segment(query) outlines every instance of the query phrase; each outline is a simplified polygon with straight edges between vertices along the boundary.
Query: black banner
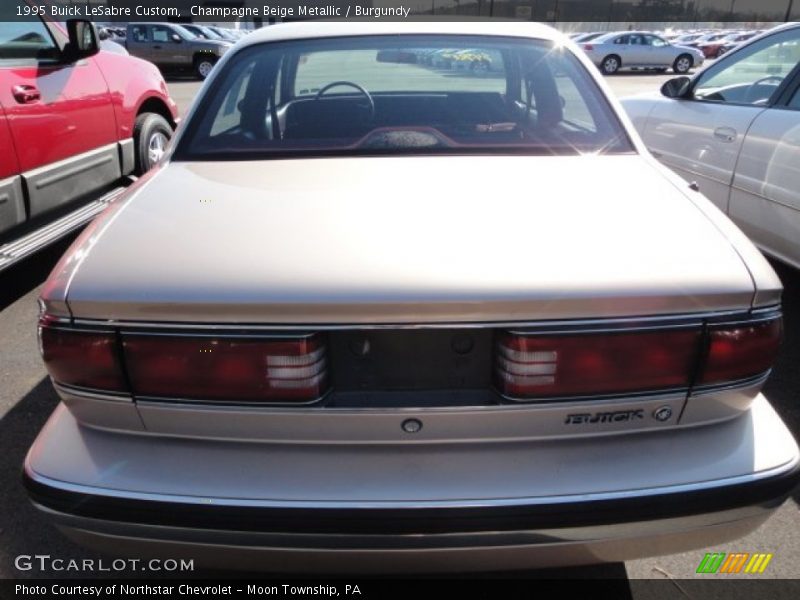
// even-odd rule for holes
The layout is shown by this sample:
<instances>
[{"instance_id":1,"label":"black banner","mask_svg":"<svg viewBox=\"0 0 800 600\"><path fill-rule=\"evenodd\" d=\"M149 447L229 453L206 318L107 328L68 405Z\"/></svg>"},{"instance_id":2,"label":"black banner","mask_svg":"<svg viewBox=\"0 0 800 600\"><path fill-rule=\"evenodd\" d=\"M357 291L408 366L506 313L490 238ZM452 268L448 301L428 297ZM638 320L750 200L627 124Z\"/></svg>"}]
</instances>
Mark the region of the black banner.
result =
<instances>
[{"instance_id":1,"label":"black banner","mask_svg":"<svg viewBox=\"0 0 800 600\"><path fill-rule=\"evenodd\" d=\"M455 578L384 579L359 577L304 580L288 578L207 580L25 580L0 582L0 598L11 600L54 598L73 600L93 598L170 598L216 600L221 598L298 600L331 598L361 600L413 600L417 598L454 598L463 599L534 600L542 598L590 598L594 600L660 599L679 598L746 600L797 598L800 594L800 580L744 580L740 578L693 580L661 579L638 580L578 578L570 579L541 579L523 574L503 578L470 576Z\"/></svg>"},{"instance_id":2,"label":"black banner","mask_svg":"<svg viewBox=\"0 0 800 600\"><path fill-rule=\"evenodd\" d=\"M1 0L0 20L24 20L46 16L53 19L84 18L101 22L161 21L198 21L223 23L242 22L266 23L287 20L316 19L370 19L395 20L436 18L457 20L465 18L504 19L551 22L658 23L683 23L690 24L739 23L752 26L800 19L800 0Z\"/></svg>"}]
</instances>

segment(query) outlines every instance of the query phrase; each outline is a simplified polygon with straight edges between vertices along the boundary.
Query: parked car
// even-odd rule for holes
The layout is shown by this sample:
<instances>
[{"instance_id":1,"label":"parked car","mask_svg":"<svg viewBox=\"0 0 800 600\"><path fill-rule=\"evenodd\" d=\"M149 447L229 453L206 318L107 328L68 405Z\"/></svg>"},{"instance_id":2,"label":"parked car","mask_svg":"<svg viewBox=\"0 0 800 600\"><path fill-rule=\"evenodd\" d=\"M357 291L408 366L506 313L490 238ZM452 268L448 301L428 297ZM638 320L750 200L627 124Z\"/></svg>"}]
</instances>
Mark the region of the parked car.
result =
<instances>
[{"instance_id":1,"label":"parked car","mask_svg":"<svg viewBox=\"0 0 800 600\"><path fill-rule=\"evenodd\" d=\"M198 38L182 25L171 23L131 23L127 25L126 47L131 54L152 62L165 71L188 70L194 72L199 79L205 79L211 72L218 59L233 45L227 41Z\"/></svg>"},{"instance_id":2,"label":"parked car","mask_svg":"<svg viewBox=\"0 0 800 600\"><path fill-rule=\"evenodd\" d=\"M691 47L699 49L702 45L719 41L727 37L731 33L727 31L714 31L703 34L692 40L681 44Z\"/></svg>"},{"instance_id":3,"label":"parked car","mask_svg":"<svg viewBox=\"0 0 800 600\"><path fill-rule=\"evenodd\" d=\"M609 75L628 68L650 68L665 72L669 67L676 73L686 73L692 68L702 65L704 58L703 53L694 48L673 44L658 36L647 32L622 32L603 35L587 43L583 43L579 45L595 65L605 74Z\"/></svg>"},{"instance_id":4,"label":"parked car","mask_svg":"<svg viewBox=\"0 0 800 600\"><path fill-rule=\"evenodd\" d=\"M737 47L743 43L764 32L762 31L755 31L744 33L736 37L731 40L727 40L719 49L717 53L717 57Z\"/></svg>"},{"instance_id":5,"label":"parked car","mask_svg":"<svg viewBox=\"0 0 800 600\"><path fill-rule=\"evenodd\" d=\"M579 43L588 42L597 38L607 32L590 32L588 33L582 33L578 34L573 38L572 38L574 42Z\"/></svg>"},{"instance_id":6,"label":"parked car","mask_svg":"<svg viewBox=\"0 0 800 600\"><path fill-rule=\"evenodd\" d=\"M696 182L704 194L741 227L765 252L800 269L800 150L800 76L797 72L800 61L800 24L795 23L776 28L729 53L692 79L680 78L668 82L660 93L626 99L623 104L650 150L686 180Z\"/></svg>"},{"instance_id":7,"label":"parked car","mask_svg":"<svg viewBox=\"0 0 800 600\"><path fill-rule=\"evenodd\" d=\"M145 174L163 155L177 121L177 106L170 97L164 79L153 65L127 55L100 49L95 30L78 22L69 22L69 32L58 23L39 19L22 22L0 22L0 149L0 233L7 233L18 226L36 221L54 209L62 208L118 182L127 174Z\"/></svg>"},{"instance_id":8,"label":"parked car","mask_svg":"<svg viewBox=\"0 0 800 600\"><path fill-rule=\"evenodd\" d=\"M242 36L237 33L237 30L226 28L214 26L208 26L208 28L218 35L223 39L227 40L234 43Z\"/></svg>"},{"instance_id":9,"label":"parked car","mask_svg":"<svg viewBox=\"0 0 800 600\"><path fill-rule=\"evenodd\" d=\"M721 35L706 41L701 42L693 46L701 50L707 59L718 58L723 52L725 45L737 40L743 41L748 38L740 32L734 32Z\"/></svg>"},{"instance_id":10,"label":"parked car","mask_svg":"<svg viewBox=\"0 0 800 600\"><path fill-rule=\"evenodd\" d=\"M189 31L199 38L204 39L222 41L231 42L226 37L218 33L210 27L208 27L203 25L184 23L180 25Z\"/></svg>"},{"instance_id":11,"label":"parked car","mask_svg":"<svg viewBox=\"0 0 800 600\"><path fill-rule=\"evenodd\" d=\"M287 22L252 33L223 58L203 88L167 159L96 220L69 250L42 288L40 334L42 356L62 401L32 446L23 473L32 500L72 539L102 551L191 558L214 567L313 572L492 570L616 560L724 543L758 527L798 483L800 454L791 434L760 391L781 339L780 282L764 257L720 211L650 156L587 58L549 27L527 22ZM491 79L466 71L437 71L407 57L433 48L498 54Z\"/></svg>"},{"instance_id":12,"label":"parked car","mask_svg":"<svg viewBox=\"0 0 800 600\"><path fill-rule=\"evenodd\" d=\"M704 35L704 32L688 32L690 33L685 33L674 38L669 41L677 45L685 45L687 46L691 43L700 38Z\"/></svg>"}]
</instances>

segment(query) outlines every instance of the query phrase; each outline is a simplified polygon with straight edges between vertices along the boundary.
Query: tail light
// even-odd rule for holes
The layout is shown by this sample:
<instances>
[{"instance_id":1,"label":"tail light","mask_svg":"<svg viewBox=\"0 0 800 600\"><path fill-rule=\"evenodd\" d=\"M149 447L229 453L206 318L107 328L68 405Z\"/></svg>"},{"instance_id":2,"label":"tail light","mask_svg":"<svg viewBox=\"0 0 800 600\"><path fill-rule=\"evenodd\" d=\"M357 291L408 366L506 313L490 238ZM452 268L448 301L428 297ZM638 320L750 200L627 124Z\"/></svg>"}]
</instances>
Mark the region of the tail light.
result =
<instances>
[{"instance_id":1,"label":"tail light","mask_svg":"<svg viewBox=\"0 0 800 600\"><path fill-rule=\"evenodd\" d=\"M756 323L715 326L709 328L708 350L704 368L698 382L702 384L715 384L746 379L763 373L770 369L777 355L782 335L782 319L775 319Z\"/></svg>"},{"instance_id":2,"label":"tail light","mask_svg":"<svg viewBox=\"0 0 800 600\"><path fill-rule=\"evenodd\" d=\"M583 44L582 46L585 51L592 51L593 49L593 45L591 44Z\"/></svg>"},{"instance_id":3,"label":"tail light","mask_svg":"<svg viewBox=\"0 0 800 600\"><path fill-rule=\"evenodd\" d=\"M589 395L685 387L689 385L693 367L696 363L701 333L699 328L695 330L673 330L658 332L591 333L576 335L552 335L502 334L498 341L495 374L496 385L504 395L514 398L528 398Z\"/></svg>"},{"instance_id":4,"label":"tail light","mask_svg":"<svg viewBox=\"0 0 800 600\"><path fill-rule=\"evenodd\" d=\"M772 366L780 344L782 329L781 318L777 316L771 319L752 323L710 324L704 329L667 329L659 331L573 334L502 333L497 340L494 380L499 391L510 398L523 399L656 391L668 389L727 384L747 380L766 373Z\"/></svg>"},{"instance_id":5,"label":"tail light","mask_svg":"<svg viewBox=\"0 0 800 600\"><path fill-rule=\"evenodd\" d=\"M247 338L187 337L160 335L123 335L125 362L133 391L135 395L169 398L287 402L313 401L324 394L327 378L326 351L320 336L280 340L263 340Z\"/></svg>"},{"instance_id":6,"label":"tail light","mask_svg":"<svg viewBox=\"0 0 800 600\"><path fill-rule=\"evenodd\" d=\"M122 392L128 391L119 359L115 332L85 331L61 328L44 317L39 326L39 340L41 353L47 370L55 381L62 384L91 389Z\"/></svg>"}]
</instances>

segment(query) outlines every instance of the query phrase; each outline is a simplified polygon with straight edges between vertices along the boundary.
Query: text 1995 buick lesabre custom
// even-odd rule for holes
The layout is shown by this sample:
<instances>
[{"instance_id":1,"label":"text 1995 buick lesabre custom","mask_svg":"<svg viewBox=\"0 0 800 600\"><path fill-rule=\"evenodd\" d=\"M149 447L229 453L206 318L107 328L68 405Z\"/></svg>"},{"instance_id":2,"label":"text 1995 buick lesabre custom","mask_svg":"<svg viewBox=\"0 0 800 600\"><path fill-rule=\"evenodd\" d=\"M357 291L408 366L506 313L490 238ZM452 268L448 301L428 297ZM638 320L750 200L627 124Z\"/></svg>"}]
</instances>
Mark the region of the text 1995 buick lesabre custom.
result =
<instances>
[{"instance_id":1,"label":"text 1995 buick lesabre custom","mask_svg":"<svg viewBox=\"0 0 800 600\"><path fill-rule=\"evenodd\" d=\"M83 544L117 553L194 558L211 564L282 571L486 570L618 560L715 544L746 534L764 521L798 482L798 447L761 391L781 338L780 282L765 259L722 213L651 157L588 60L551 29L531 24L300 23L275 26L250 36L228 53L211 75L167 158L94 222L59 263L41 292L40 350L62 401L25 459L24 479L33 501L68 535ZM436 67L444 56L482 56L481 69Z\"/></svg>"}]
</instances>

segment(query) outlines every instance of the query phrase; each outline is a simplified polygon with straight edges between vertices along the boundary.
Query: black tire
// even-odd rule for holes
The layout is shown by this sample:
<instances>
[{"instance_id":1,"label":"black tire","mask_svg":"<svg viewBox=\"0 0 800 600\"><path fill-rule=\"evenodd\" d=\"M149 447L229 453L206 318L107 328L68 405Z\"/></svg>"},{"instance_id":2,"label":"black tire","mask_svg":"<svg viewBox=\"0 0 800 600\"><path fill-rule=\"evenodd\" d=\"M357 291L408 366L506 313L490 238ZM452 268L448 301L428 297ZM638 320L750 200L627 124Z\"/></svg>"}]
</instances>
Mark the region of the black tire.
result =
<instances>
[{"instance_id":1,"label":"black tire","mask_svg":"<svg viewBox=\"0 0 800 600\"><path fill-rule=\"evenodd\" d=\"M162 142L161 156L166 149L166 143L172 138L173 130L169 123L161 115L153 113L143 113L137 117L134 129L135 166L134 174L141 176L154 166L160 158L157 148Z\"/></svg>"},{"instance_id":2,"label":"black tire","mask_svg":"<svg viewBox=\"0 0 800 600\"><path fill-rule=\"evenodd\" d=\"M194 61L194 68L196 76L201 80L205 80L207 78L217 61L217 57L210 55L201 54L196 57Z\"/></svg>"},{"instance_id":3,"label":"black tire","mask_svg":"<svg viewBox=\"0 0 800 600\"><path fill-rule=\"evenodd\" d=\"M614 74L618 72L622 64L620 57L616 55L607 55L602 61L600 67L601 71L606 75L610 75Z\"/></svg>"},{"instance_id":4,"label":"black tire","mask_svg":"<svg viewBox=\"0 0 800 600\"><path fill-rule=\"evenodd\" d=\"M677 74L686 74L694 65L694 60L691 55L687 54L680 54L675 60L672 67L673 72Z\"/></svg>"}]
</instances>

